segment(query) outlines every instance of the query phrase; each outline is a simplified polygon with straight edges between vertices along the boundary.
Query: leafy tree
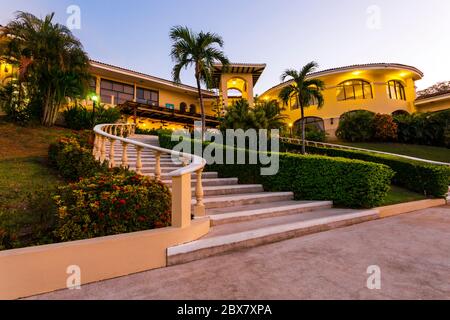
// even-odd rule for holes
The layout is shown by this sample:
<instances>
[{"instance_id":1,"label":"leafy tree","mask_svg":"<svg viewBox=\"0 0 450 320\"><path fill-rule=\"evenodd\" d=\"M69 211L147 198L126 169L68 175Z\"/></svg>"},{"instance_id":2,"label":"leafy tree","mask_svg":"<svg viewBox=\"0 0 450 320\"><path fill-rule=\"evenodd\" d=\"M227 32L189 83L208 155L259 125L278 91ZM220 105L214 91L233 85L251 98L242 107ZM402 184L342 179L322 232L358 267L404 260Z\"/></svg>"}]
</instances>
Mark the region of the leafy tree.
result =
<instances>
[{"instance_id":1,"label":"leafy tree","mask_svg":"<svg viewBox=\"0 0 450 320\"><path fill-rule=\"evenodd\" d=\"M42 107L40 114L42 124L49 126L54 124L61 106L69 98L79 98L84 96L88 87L89 74L88 70L89 60L79 40L75 38L69 29L63 25L53 22L54 13L48 15L42 20L29 13L23 12L18 12L16 18L10 22L1 31L0 38L6 39L0 44L0 54L18 69L18 76L20 83L26 83L31 100L35 102L39 100Z\"/></svg>"},{"instance_id":2,"label":"leafy tree","mask_svg":"<svg viewBox=\"0 0 450 320\"><path fill-rule=\"evenodd\" d=\"M311 62L307 64L299 71L291 69L287 69L281 76L281 80L291 79L291 83L282 89L278 97L286 104L293 98L297 99L298 105L301 111L302 127L302 154L306 154L305 141L305 122L304 109L316 103L318 108L322 107L324 103L324 99L322 93L325 87L324 82L318 79L310 79L310 75L317 69L318 65L316 62Z\"/></svg>"},{"instance_id":3,"label":"leafy tree","mask_svg":"<svg viewBox=\"0 0 450 320\"><path fill-rule=\"evenodd\" d=\"M171 52L171 56L175 64L172 71L173 79L177 83L181 82L180 76L181 70L193 66L195 71L195 75L200 103L202 119L202 137L206 129L204 104L201 86L203 82L208 88L213 85L212 77L213 65L218 62L228 66L229 61L221 49L224 44L222 37L214 33L205 32L196 33L187 27L175 26L170 30L170 37L173 42Z\"/></svg>"}]
</instances>

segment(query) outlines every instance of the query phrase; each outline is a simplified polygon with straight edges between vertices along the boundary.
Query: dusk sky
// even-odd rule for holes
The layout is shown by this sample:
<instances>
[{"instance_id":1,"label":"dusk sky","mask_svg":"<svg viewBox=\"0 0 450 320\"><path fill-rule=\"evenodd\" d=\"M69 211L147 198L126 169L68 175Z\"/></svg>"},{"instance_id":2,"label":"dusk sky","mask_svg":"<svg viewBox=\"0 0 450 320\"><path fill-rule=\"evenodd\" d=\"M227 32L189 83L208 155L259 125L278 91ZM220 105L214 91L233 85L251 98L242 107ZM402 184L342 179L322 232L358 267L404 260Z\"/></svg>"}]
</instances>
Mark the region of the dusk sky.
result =
<instances>
[{"instance_id":1,"label":"dusk sky","mask_svg":"<svg viewBox=\"0 0 450 320\"><path fill-rule=\"evenodd\" d=\"M213 31L221 35L225 41L224 51L232 62L267 63L267 68L254 90L259 94L279 82L280 74L287 68L298 68L312 60L317 61L322 69L362 63L379 62L395 62L415 66L425 73L424 79L416 83L420 90L440 81L450 80L450 1L446 0L338 0L303 1L299 0L232 0L225 1L207 0L179 0L151 1L139 0L117 1L95 0L1 0L0 24L5 25L12 19L16 10L27 11L41 17L50 12L56 12L56 21L65 24L69 16L66 12L69 5L77 5L81 10L81 29L72 31L82 42L91 59L93 59L169 79L173 64L169 56L170 48L169 29L175 25L185 25L195 30ZM192 70L187 70L182 75L182 82L194 85Z\"/></svg>"}]
</instances>

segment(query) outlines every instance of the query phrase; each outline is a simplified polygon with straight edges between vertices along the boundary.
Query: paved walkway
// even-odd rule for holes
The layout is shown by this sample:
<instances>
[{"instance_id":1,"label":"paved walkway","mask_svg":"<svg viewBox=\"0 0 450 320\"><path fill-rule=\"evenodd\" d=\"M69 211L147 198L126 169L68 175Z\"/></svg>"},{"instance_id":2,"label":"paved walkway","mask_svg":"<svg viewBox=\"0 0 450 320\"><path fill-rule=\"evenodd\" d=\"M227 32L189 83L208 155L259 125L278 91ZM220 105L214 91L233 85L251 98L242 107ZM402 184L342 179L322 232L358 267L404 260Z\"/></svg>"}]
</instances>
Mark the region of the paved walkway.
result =
<instances>
[{"instance_id":1,"label":"paved walkway","mask_svg":"<svg viewBox=\"0 0 450 320\"><path fill-rule=\"evenodd\" d=\"M215 257L182 265L142 273L84 286L81 290L67 290L34 297L38 299L450 299L450 205L421 211L392 218L374 221L295 239ZM381 290L370 290L365 286L368 276L366 272L369 265L378 265L381 269Z\"/></svg>"}]
</instances>

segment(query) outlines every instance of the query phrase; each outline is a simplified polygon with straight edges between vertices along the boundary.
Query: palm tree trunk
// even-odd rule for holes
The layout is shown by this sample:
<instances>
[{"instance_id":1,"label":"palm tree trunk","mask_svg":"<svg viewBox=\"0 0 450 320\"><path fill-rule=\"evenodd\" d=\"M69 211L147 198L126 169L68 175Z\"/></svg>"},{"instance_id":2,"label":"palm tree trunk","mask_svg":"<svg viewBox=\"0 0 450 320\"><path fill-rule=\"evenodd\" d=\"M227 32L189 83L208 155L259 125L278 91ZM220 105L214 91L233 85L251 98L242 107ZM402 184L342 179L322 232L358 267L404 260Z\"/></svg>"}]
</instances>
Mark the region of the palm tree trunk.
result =
<instances>
[{"instance_id":1,"label":"palm tree trunk","mask_svg":"<svg viewBox=\"0 0 450 320\"><path fill-rule=\"evenodd\" d=\"M305 127L305 123L304 110L303 106L300 106L301 110L302 126L302 154L305 155L306 153L306 139L305 134L306 132Z\"/></svg>"},{"instance_id":2,"label":"palm tree trunk","mask_svg":"<svg viewBox=\"0 0 450 320\"><path fill-rule=\"evenodd\" d=\"M201 90L200 81L198 74L196 77L198 93L199 95L201 112L202 130L202 143L204 140L204 138L206 130L206 123L204 105L203 98Z\"/></svg>"},{"instance_id":3,"label":"palm tree trunk","mask_svg":"<svg viewBox=\"0 0 450 320\"><path fill-rule=\"evenodd\" d=\"M306 153L306 148L305 143L306 145L305 132L305 124L304 109L303 105L300 103L300 99L298 94L297 97L297 102L299 106L301 111L302 129L302 148L301 152L304 156Z\"/></svg>"}]
</instances>

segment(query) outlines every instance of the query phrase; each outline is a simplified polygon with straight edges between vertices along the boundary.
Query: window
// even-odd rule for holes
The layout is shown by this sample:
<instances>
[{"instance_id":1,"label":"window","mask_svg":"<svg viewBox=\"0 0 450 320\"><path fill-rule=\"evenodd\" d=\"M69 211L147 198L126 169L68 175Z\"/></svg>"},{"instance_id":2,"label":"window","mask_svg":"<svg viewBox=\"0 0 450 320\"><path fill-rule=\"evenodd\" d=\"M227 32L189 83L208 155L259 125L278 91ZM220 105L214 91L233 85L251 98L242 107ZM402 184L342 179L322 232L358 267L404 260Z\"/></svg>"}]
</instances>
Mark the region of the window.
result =
<instances>
[{"instance_id":1,"label":"window","mask_svg":"<svg viewBox=\"0 0 450 320\"><path fill-rule=\"evenodd\" d=\"M136 91L137 97L137 102L153 106L159 106L159 95L158 91L151 90L137 87L137 93Z\"/></svg>"},{"instance_id":2,"label":"window","mask_svg":"<svg viewBox=\"0 0 450 320\"><path fill-rule=\"evenodd\" d=\"M183 101L180 105L180 110L183 114L184 113L187 111L187 104L184 102Z\"/></svg>"},{"instance_id":3,"label":"window","mask_svg":"<svg viewBox=\"0 0 450 320\"><path fill-rule=\"evenodd\" d=\"M109 103L119 105L117 104L122 104L128 101L132 101L134 98L134 86L108 80L102 79L100 87L100 94L102 102L109 104Z\"/></svg>"},{"instance_id":4,"label":"window","mask_svg":"<svg viewBox=\"0 0 450 320\"><path fill-rule=\"evenodd\" d=\"M290 98L290 108L291 112L293 110L299 109L299 107L297 97L296 95L295 95Z\"/></svg>"},{"instance_id":5,"label":"window","mask_svg":"<svg viewBox=\"0 0 450 320\"><path fill-rule=\"evenodd\" d=\"M365 99L372 99L373 95L372 88L369 82L362 80L349 80L342 83L337 86L337 100L340 101L350 100Z\"/></svg>"},{"instance_id":6,"label":"window","mask_svg":"<svg viewBox=\"0 0 450 320\"><path fill-rule=\"evenodd\" d=\"M192 113L197 113L196 110L196 106L193 104L191 104L189 108L189 112Z\"/></svg>"},{"instance_id":7,"label":"window","mask_svg":"<svg viewBox=\"0 0 450 320\"><path fill-rule=\"evenodd\" d=\"M96 91L96 78L94 77L90 77L89 82L89 91L93 93L97 92Z\"/></svg>"},{"instance_id":8,"label":"window","mask_svg":"<svg viewBox=\"0 0 450 320\"><path fill-rule=\"evenodd\" d=\"M403 84L400 82L396 80L392 80L388 82L387 87L388 92L390 99L397 100L406 100L405 90Z\"/></svg>"}]
</instances>

